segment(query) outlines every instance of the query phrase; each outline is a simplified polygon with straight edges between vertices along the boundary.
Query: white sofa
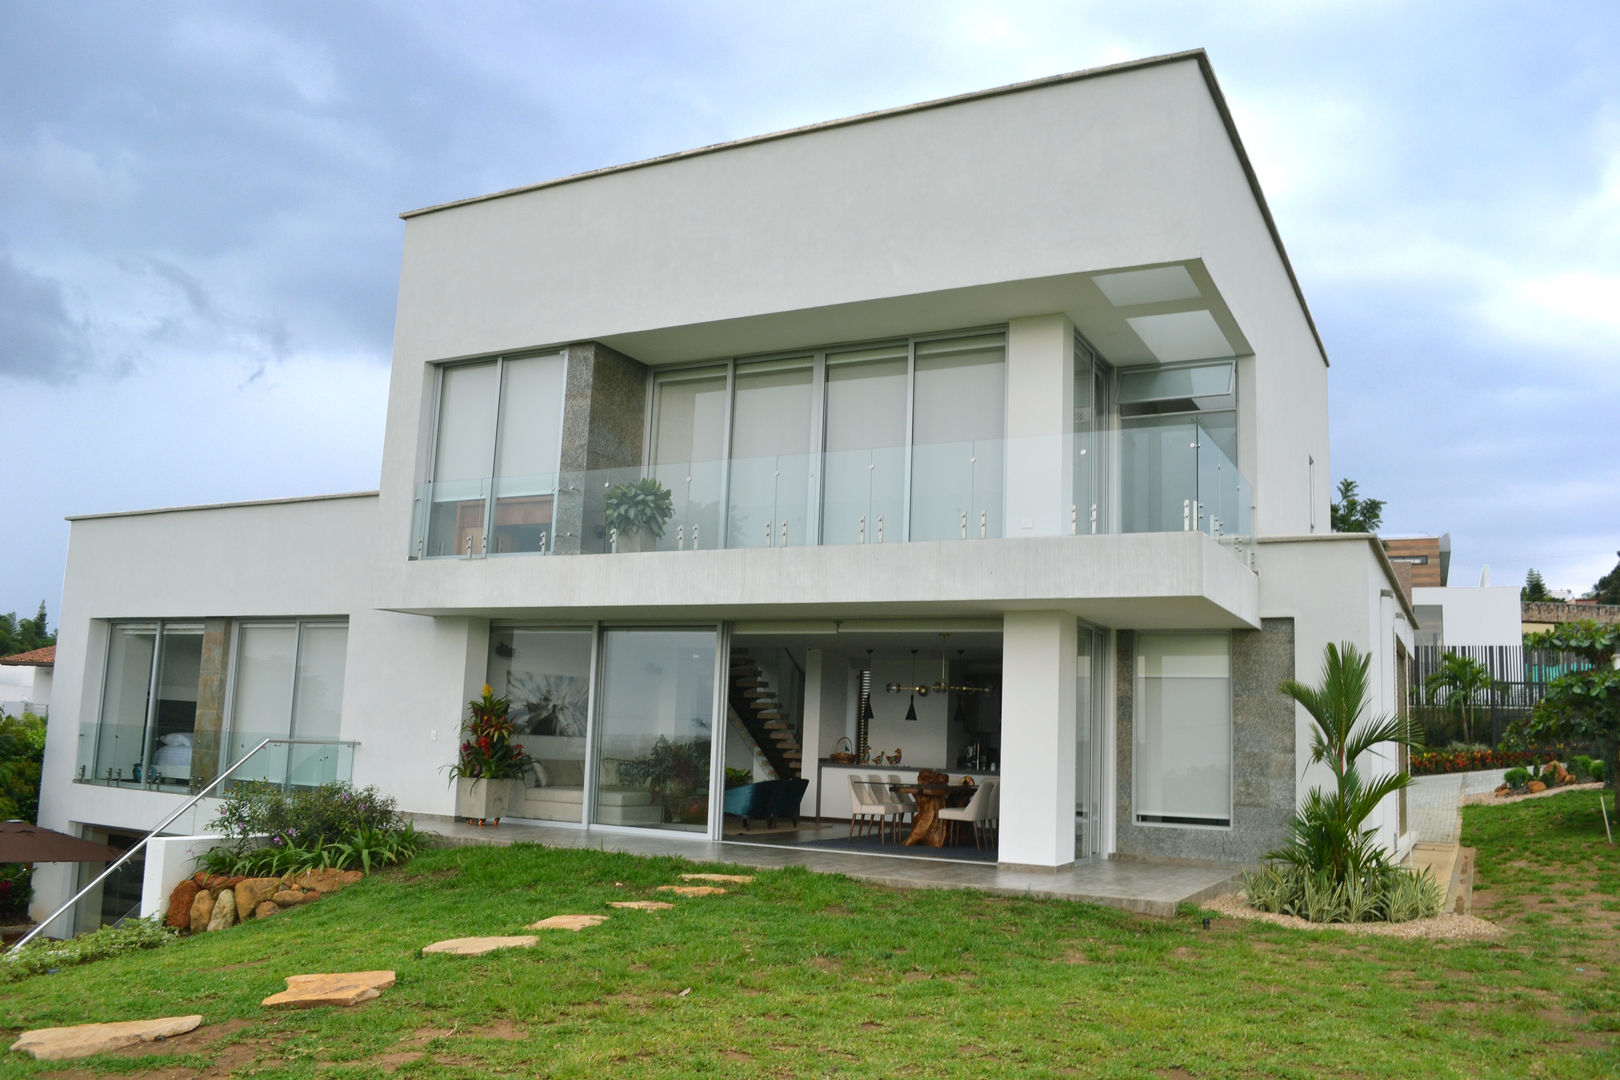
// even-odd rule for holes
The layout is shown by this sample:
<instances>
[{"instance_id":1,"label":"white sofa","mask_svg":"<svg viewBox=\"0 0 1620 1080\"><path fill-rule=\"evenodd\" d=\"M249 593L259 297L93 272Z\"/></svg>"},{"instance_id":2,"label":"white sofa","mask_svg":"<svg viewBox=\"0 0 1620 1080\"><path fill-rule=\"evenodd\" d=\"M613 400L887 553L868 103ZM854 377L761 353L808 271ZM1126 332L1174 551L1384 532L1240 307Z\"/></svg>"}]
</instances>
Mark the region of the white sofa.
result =
<instances>
[{"instance_id":1,"label":"white sofa","mask_svg":"<svg viewBox=\"0 0 1620 1080\"><path fill-rule=\"evenodd\" d=\"M512 816L526 819L577 822L583 821L584 786L583 782L584 762L580 760L536 759L535 767L526 779L519 804L511 809ZM604 760L599 771L596 823L615 825L652 825L662 822L663 808L655 804L648 790L621 786L617 780L618 761Z\"/></svg>"}]
</instances>

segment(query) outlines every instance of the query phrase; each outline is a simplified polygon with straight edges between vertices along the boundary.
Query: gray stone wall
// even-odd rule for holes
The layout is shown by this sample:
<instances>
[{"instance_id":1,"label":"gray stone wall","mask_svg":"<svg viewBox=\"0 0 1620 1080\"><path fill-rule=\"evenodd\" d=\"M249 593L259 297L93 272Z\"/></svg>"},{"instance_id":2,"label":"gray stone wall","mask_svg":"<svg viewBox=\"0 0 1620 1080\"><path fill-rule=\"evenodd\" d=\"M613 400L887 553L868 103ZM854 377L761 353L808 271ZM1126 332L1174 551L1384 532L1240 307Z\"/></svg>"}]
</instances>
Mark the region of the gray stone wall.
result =
<instances>
[{"instance_id":1,"label":"gray stone wall","mask_svg":"<svg viewBox=\"0 0 1620 1080\"><path fill-rule=\"evenodd\" d=\"M225 690L230 657L232 621L226 618L206 618L204 624L198 690L198 697L194 726L191 777L193 790L197 790L217 776L220 768L220 753L224 743Z\"/></svg>"},{"instance_id":2,"label":"gray stone wall","mask_svg":"<svg viewBox=\"0 0 1620 1080\"><path fill-rule=\"evenodd\" d=\"M1122 630L1117 636L1117 852L1123 855L1253 863L1285 842L1295 799L1295 729L1293 701L1276 691L1279 683L1294 676L1294 627L1292 619L1264 619L1260 631L1235 631L1232 636L1233 746L1233 819L1230 828L1194 828L1160 825L1139 825L1133 820L1132 793L1135 634Z\"/></svg>"},{"instance_id":3,"label":"gray stone wall","mask_svg":"<svg viewBox=\"0 0 1620 1080\"><path fill-rule=\"evenodd\" d=\"M648 371L645 365L597 342L568 346L561 457L561 487L554 519L555 550L560 553L605 552L606 540L600 532L605 481L636 479L642 464Z\"/></svg>"}]
</instances>

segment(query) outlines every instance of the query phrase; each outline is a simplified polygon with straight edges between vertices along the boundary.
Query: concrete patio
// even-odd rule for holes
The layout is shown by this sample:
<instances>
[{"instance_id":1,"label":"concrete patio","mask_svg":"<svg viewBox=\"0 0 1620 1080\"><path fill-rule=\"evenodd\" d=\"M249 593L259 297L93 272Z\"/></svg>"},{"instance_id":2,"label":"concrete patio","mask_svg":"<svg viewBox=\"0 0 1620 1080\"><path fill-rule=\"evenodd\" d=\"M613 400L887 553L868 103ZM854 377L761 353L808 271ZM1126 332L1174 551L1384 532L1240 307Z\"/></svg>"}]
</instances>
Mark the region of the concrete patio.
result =
<instances>
[{"instance_id":1,"label":"concrete patio","mask_svg":"<svg viewBox=\"0 0 1620 1080\"><path fill-rule=\"evenodd\" d=\"M688 834L625 833L505 821L498 826L479 827L441 816L417 815L414 819L417 829L442 836L450 844L503 846L521 842L560 848L592 849L648 856L675 856L698 862L718 862L760 868L802 867L818 873L835 873L898 888L971 888L1002 895L1050 897L1080 901L1161 917L1172 915L1180 903L1194 903L1241 888L1241 867L1229 864L1169 862L1115 859L1059 871L1013 869L990 864L904 857L897 846L895 855L869 855L802 847L762 838L716 842Z\"/></svg>"}]
</instances>

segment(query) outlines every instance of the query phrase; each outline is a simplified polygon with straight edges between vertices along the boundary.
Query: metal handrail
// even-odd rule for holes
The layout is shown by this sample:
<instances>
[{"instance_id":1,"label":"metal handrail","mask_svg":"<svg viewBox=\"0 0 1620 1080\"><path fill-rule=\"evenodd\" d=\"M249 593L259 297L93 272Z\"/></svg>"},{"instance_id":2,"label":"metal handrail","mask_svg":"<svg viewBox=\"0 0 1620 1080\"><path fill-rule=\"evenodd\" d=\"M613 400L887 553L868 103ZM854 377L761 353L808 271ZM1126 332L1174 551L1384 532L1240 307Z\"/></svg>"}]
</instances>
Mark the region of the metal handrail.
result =
<instances>
[{"instance_id":1,"label":"metal handrail","mask_svg":"<svg viewBox=\"0 0 1620 1080\"><path fill-rule=\"evenodd\" d=\"M193 807L238 768L268 745L334 745L334 740L265 738L222 772L211 782L151 830L92 881L49 916L16 942L10 951L14 953L18 951L58 918L69 911L86 895L138 852L155 836Z\"/></svg>"}]
</instances>

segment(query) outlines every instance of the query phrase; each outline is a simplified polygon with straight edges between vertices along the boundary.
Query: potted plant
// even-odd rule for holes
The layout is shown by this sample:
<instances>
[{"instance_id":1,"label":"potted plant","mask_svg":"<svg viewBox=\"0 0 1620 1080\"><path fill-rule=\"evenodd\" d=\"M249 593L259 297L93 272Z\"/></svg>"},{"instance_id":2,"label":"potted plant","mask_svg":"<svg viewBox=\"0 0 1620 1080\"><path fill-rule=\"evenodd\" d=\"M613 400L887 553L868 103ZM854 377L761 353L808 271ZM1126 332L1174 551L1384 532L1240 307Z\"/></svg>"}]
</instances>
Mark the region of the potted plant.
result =
<instances>
[{"instance_id":1,"label":"potted plant","mask_svg":"<svg viewBox=\"0 0 1620 1080\"><path fill-rule=\"evenodd\" d=\"M638 481L617 484L608 490L605 500L605 525L615 538L615 550L622 552L652 550L655 541L663 536L665 524L673 514L672 493L653 477L645 477Z\"/></svg>"},{"instance_id":2,"label":"potted plant","mask_svg":"<svg viewBox=\"0 0 1620 1080\"><path fill-rule=\"evenodd\" d=\"M665 819L680 822L702 821L706 814L706 798L708 790L709 742L705 739L683 739L675 742L660 734L647 756L618 764L618 777L620 784L645 788L665 810Z\"/></svg>"},{"instance_id":3,"label":"potted plant","mask_svg":"<svg viewBox=\"0 0 1620 1080\"><path fill-rule=\"evenodd\" d=\"M486 821L496 823L508 811L521 788L524 771L531 766L531 758L521 745L513 743L514 725L509 716L510 699L494 697L491 686L485 684L480 698L469 702L467 719L463 722L458 760L448 768L450 779L456 783L456 814L482 826Z\"/></svg>"}]
</instances>

